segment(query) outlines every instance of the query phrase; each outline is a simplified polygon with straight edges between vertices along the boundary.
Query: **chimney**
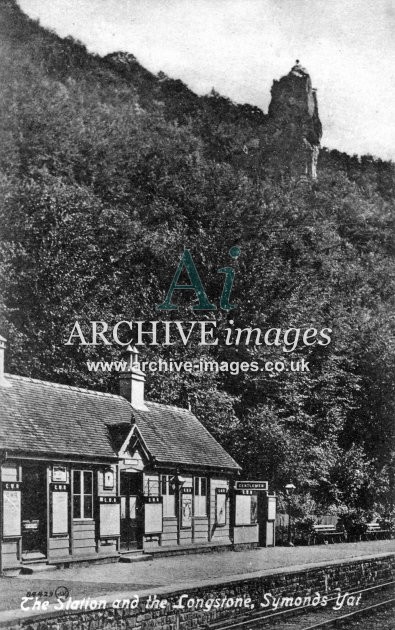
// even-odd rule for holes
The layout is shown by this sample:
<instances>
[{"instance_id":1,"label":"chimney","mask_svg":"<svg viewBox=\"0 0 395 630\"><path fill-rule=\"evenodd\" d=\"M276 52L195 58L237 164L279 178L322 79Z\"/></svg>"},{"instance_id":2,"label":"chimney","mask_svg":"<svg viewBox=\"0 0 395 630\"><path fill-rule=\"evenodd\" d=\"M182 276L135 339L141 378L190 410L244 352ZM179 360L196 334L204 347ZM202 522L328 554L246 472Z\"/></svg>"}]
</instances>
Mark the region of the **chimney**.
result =
<instances>
[{"instance_id":1,"label":"chimney","mask_svg":"<svg viewBox=\"0 0 395 630\"><path fill-rule=\"evenodd\" d=\"M120 395L127 399L134 408L147 411L147 408L144 401L145 374L139 369L138 360L138 355L139 353L136 347L128 346L126 350L129 356L127 360L128 364L127 370L121 373L120 374Z\"/></svg>"},{"instance_id":2,"label":"chimney","mask_svg":"<svg viewBox=\"0 0 395 630\"><path fill-rule=\"evenodd\" d=\"M10 383L5 379L4 372L4 361L6 345L7 345L6 339L1 336L0 337L0 386L5 387L9 387Z\"/></svg>"}]
</instances>

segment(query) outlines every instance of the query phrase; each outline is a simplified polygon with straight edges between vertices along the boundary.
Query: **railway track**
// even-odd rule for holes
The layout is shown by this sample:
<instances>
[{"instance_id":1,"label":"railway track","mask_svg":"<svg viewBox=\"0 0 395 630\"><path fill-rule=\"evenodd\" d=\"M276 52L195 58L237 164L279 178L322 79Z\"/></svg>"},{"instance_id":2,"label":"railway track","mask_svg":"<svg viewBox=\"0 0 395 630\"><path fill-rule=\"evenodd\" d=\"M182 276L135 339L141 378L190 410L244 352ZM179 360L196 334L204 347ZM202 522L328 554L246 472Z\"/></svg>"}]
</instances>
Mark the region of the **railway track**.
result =
<instances>
[{"instance_id":1,"label":"railway track","mask_svg":"<svg viewBox=\"0 0 395 630\"><path fill-rule=\"evenodd\" d=\"M316 624L305 627L300 630L314 630L344 627L349 627L349 622L356 621L366 616L395 606L395 597L369 606L363 607L350 613L344 614L328 620L316 623Z\"/></svg>"},{"instance_id":2,"label":"railway track","mask_svg":"<svg viewBox=\"0 0 395 630\"><path fill-rule=\"evenodd\" d=\"M337 594L329 596L325 609L311 605L301 606L297 608L289 608L274 612L264 611L251 614L247 617L240 617L236 620L216 622L205 626L206 630L257 630L269 628L277 628L281 630L315 630L342 627L349 627L350 622L359 620L366 615L372 615L380 611L387 610L395 606L395 597L388 597L388 591L394 588L395 580L358 590L349 591L349 596L362 594L362 601L359 607L346 613L343 609L336 611L330 606L337 601Z\"/></svg>"}]
</instances>

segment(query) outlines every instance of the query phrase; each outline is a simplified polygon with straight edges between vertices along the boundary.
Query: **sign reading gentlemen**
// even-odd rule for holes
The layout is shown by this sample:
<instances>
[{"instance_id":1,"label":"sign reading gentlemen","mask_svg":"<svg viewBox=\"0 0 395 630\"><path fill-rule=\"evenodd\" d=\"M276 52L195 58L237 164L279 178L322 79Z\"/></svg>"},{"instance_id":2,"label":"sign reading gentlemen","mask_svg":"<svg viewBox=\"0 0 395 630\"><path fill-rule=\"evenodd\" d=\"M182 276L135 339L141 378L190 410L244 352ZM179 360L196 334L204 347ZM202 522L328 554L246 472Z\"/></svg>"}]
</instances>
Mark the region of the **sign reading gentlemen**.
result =
<instances>
[{"instance_id":1,"label":"sign reading gentlemen","mask_svg":"<svg viewBox=\"0 0 395 630\"><path fill-rule=\"evenodd\" d=\"M268 482L266 481L236 481L235 484L235 490L248 490L263 491L267 491L268 489Z\"/></svg>"}]
</instances>

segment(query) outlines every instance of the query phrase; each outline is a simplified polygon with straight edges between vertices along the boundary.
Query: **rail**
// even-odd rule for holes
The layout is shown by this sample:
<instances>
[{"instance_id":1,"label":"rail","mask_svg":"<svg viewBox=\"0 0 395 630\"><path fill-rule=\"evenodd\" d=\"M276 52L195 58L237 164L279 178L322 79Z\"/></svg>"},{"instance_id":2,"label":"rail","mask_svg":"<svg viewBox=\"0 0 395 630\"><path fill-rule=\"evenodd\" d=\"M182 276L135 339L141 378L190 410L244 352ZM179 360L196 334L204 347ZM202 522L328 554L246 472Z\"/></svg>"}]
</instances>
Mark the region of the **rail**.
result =
<instances>
[{"instance_id":1,"label":"rail","mask_svg":"<svg viewBox=\"0 0 395 630\"><path fill-rule=\"evenodd\" d=\"M391 599L368 606L362 608L343 615L340 615L324 621L319 622L316 624L304 627L302 630L318 630L321 628L328 628L336 626L340 623L361 617L374 611L387 608L387 607L395 605L395 598L391 598Z\"/></svg>"},{"instance_id":2,"label":"rail","mask_svg":"<svg viewBox=\"0 0 395 630\"><path fill-rule=\"evenodd\" d=\"M206 624L202 627L206 630L234 630L246 628L253 630L253 628L258 627L260 623L265 623L271 620L276 621L292 616L300 616L301 614L310 612L317 609L311 604L304 606L300 606L296 608L288 608L284 610L272 613L266 612L253 613L247 618L239 619L232 622L228 620L224 620ZM357 594L377 591L395 585L395 580L388 582L360 589L349 591L349 596ZM338 616L318 623L318 624L304 628L303 630L313 630L313 628L325 627L329 627L330 622L334 622L341 617ZM347 613L351 615L354 613L361 613L382 603L378 603L369 607L365 606L352 613ZM337 600L337 596L331 595L328 599L328 604ZM391 599L386 602L395 601ZM322 625L324 622L329 625Z\"/></svg>"}]
</instances>

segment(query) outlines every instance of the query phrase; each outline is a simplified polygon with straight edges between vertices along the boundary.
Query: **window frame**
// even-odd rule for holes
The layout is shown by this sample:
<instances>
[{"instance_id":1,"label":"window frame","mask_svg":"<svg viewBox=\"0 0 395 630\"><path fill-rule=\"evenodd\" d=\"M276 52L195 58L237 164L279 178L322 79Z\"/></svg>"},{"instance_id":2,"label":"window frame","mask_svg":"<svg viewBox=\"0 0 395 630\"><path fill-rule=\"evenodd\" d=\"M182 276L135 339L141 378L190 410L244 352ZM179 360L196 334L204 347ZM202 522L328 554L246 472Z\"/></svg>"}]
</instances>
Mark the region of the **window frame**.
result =
<instances>
[{"instance_id":1,"label":"window frame","mask_svg":"<svg viewBox=\"0 0 395 630\"><path fill-rule=\"evenodd\" d=\"M94 521L94 480L93 471L88 469L73 469L72 474L73 479L72 490L73 521ZM85 497L91 497L91 515L86 517L85 513ZM89 474L91 479L91 492L89 493L85 492L85 473ZM80 516L76 517L75 515L74 504L76 496L79 500ZM79 478L80 492L75 494L75 484L74 482L76 473L79 473Z\"/></svg>"},{"instance_id":2,"label":"window frame","mask_svg":"<svg viewBox=\"0 0 395 630\"><path fill-rule=\"evenodd\" d=\"M162 497L163 511L163 518L177 518L176 495L176 489L171 487L172 485L170 480L175 477L174 475L165 473L160 475L160 496ZM169 503L167 500L168 497L173 497L173 507L170 514L168 510Z\"/></svg>"}]
</instances>

